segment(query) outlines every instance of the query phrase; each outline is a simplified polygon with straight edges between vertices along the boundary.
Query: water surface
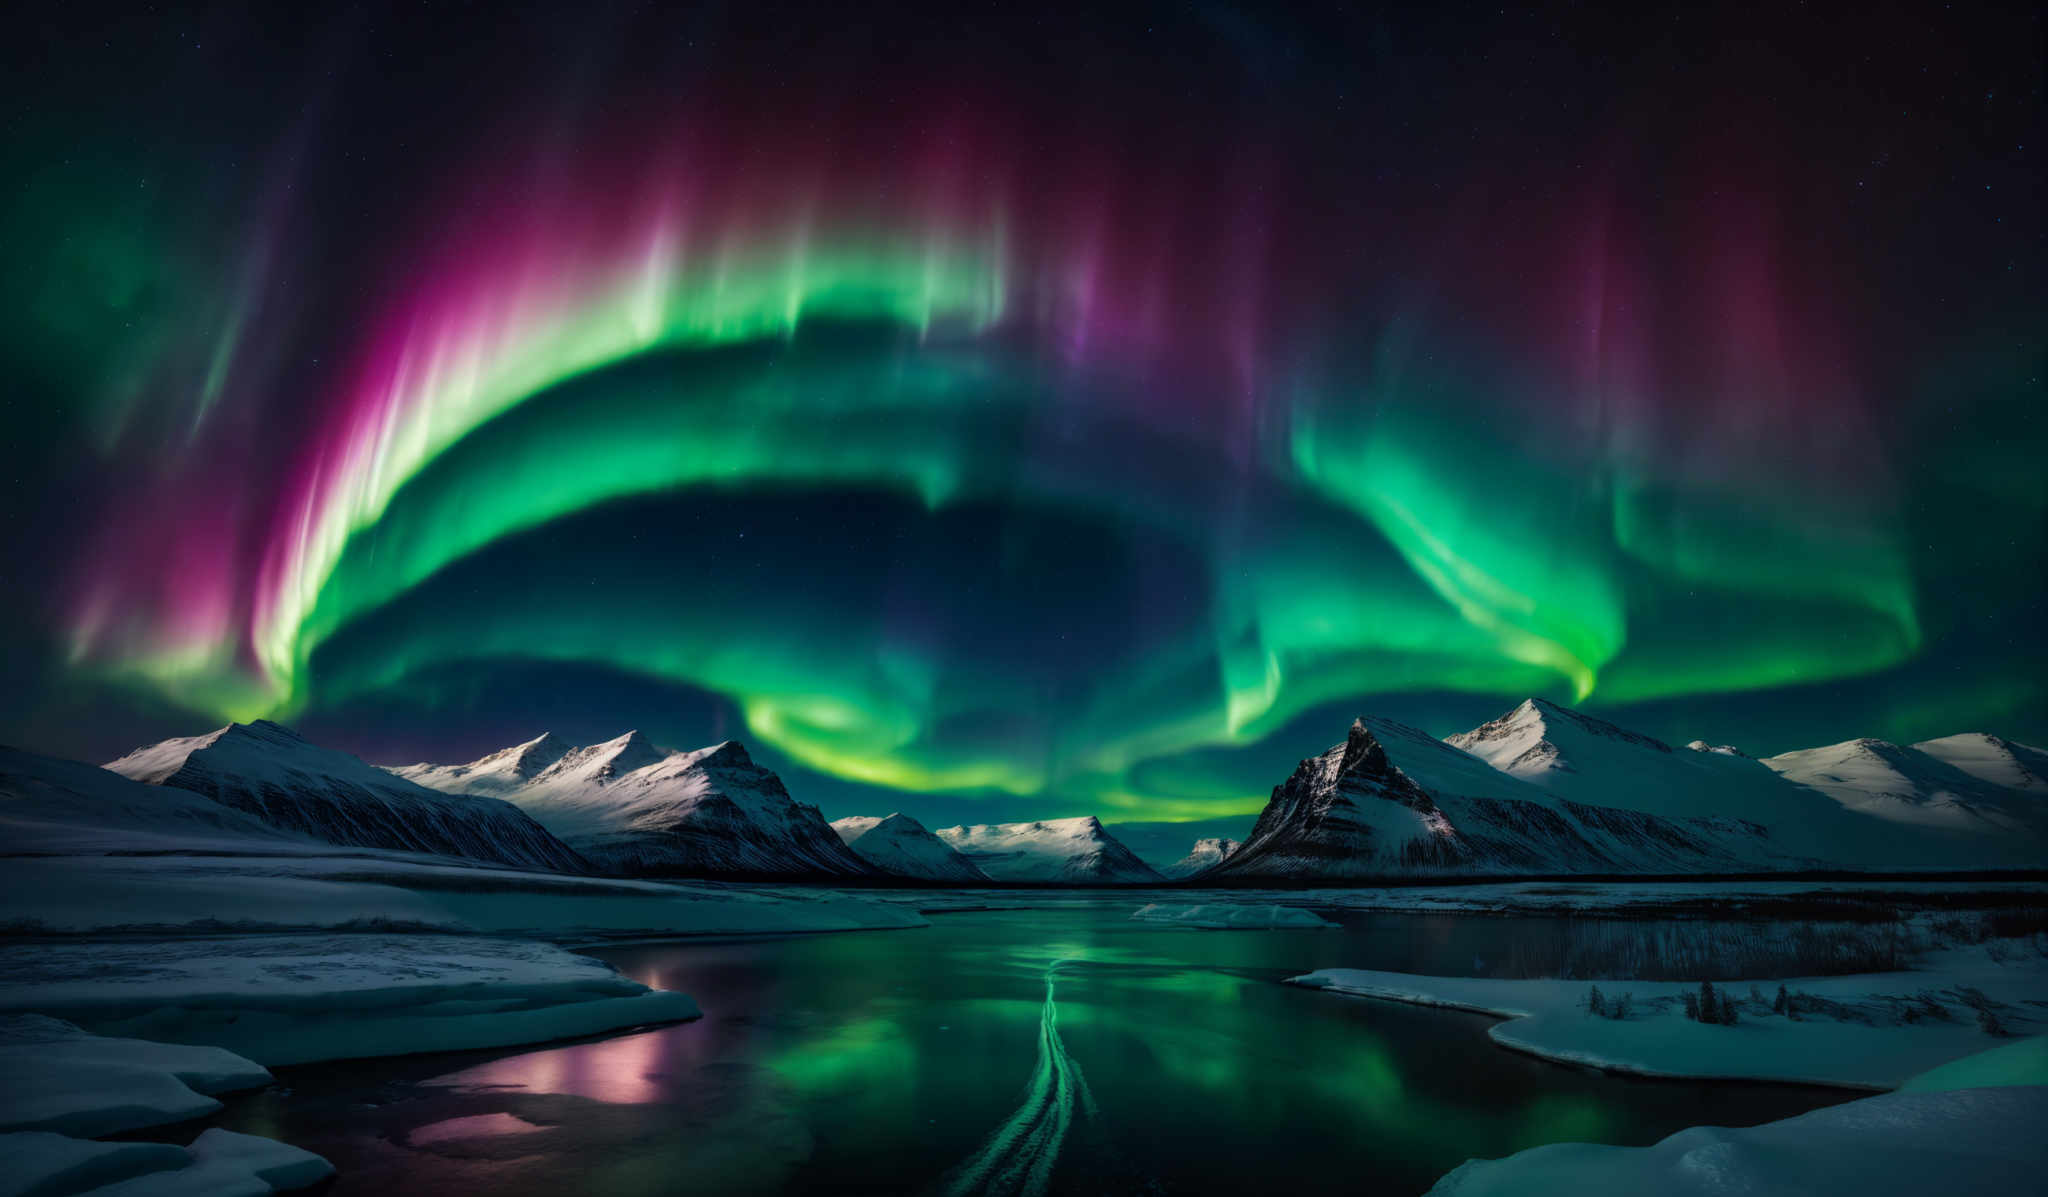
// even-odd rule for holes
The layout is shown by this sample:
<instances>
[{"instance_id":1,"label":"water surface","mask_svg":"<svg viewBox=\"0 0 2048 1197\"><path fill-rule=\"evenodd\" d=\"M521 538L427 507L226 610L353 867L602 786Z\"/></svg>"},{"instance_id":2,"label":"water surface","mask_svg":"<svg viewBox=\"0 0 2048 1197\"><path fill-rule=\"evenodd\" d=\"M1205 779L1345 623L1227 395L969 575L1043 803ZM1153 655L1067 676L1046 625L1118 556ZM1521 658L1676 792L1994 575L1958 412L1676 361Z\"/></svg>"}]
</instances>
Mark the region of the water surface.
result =
<instances>
[{"instance_id":1,"label":"water surface","mask_svg":"<svg viewBox=\"0 0 2048 1197\"><path fill-rule=\"evenodd\" d=\"M494 1194L875 1192L1154 1193L1260 1192L1283 1184L1412 1195L1463 1160L1566 1139L1645 1145L1688 1125L1752 1125L1855 1096L1811 1087L1630 1080L1551 1064L1492 1046L1481 1016L1352 999L1279 983L1312 967L1349 966L1467 974L1494 972L1522 937L1551 933L1550 920L1446 915L1352 914L1343 930L1205 931L1132 923L1128 896L1109 896L1036 909L939 914L922 930L607 948L596 953L639 981L693 994L703 1020L570 1045L281 1069L282 1088L233 1102L218 1124L282 1138L326 1155L342 1170L333 1193L477 1192Z\"/></svg>"}]
</instances>

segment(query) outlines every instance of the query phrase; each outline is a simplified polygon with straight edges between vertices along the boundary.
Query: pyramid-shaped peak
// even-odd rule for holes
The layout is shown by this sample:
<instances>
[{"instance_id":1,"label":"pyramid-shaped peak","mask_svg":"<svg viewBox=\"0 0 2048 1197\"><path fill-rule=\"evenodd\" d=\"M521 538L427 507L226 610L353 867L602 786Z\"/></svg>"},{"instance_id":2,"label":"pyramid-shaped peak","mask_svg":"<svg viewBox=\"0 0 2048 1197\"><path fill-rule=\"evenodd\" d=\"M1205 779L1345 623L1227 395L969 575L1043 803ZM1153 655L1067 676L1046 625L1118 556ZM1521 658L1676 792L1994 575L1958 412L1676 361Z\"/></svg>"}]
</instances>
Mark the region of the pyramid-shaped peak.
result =
<instances>
[{"instance_id":1,"label":"pyramid-shaped peak","mask_svg":"<svg viewBox=\"0 0 2048 1197\"><path fill-rule=\"evenodd\" d=\"M475 767L502 765L520 776L530 778L559 761L572 750L572 746L552 732L544 732L538 737L495 753L475 763Z\"/></svg>"},{"instance_id":2,"label":"pyramid-shaped peak","mask_svg":"<svg viewBox=\"0 0 2048 1197\"><path fill-rule=\"evenodd\" d=\"M656 747L643 735L635 730L601 743L564 752L539 775L554 780L574 777L592 781L603 781L632 772L663 760L668 755Z\"/></svg>"},{"instance_id":3,"label":"pyramid-shaped peak","mask_svg":"<svg viewBox=\"0 0 2048 1197\"><path fill-rule=\"evenodd\" d=\"M632 730L620 736L594 747L597 757L607 761L617 773L630 771L658 761L667 755L638 730Z\"/></svg>"},{"instance_id":4,"label":"pyramid-shaped peak","mask_svg":"<svg viewBox=\"0 0 2048 1197\"><path fill-rule=\"evenodd\" d=\"M693 754L693 763L703 766L754 767L753 761L742 742L735 740L726 740Z\"/></svg>"},{"instance_id":5,"label":"pyramid-shaped peak","mask_svg":"<svg viewBox=\"0 0 2048 1197\"><path fill-rule=\"evenodd\" d=\"M1339 775L1351 775L1362 771L1368 773L1383 773L1388 766L1385 750L1364 719L1355 719L1349 730L1338 768Z\"/></svg>"},{"instance_id":6,"label":"pyramid-shaped peak","mask_svg":"<svg viewBox=\"0 0 2048 1197\"><path fill-rule=\"evenodd\" d=\"M1664 753L1672 752L1671 747L1661 741L1540 697L1530 697L1501 716L1467 732L1446 737L1446 743L1487 757L1478 747L1489 742L1517 741L1519 753L1550 748L1550 756L1556 756L1557 737L1581 734L1627 743Z\"/></svg>"}]
</instances>

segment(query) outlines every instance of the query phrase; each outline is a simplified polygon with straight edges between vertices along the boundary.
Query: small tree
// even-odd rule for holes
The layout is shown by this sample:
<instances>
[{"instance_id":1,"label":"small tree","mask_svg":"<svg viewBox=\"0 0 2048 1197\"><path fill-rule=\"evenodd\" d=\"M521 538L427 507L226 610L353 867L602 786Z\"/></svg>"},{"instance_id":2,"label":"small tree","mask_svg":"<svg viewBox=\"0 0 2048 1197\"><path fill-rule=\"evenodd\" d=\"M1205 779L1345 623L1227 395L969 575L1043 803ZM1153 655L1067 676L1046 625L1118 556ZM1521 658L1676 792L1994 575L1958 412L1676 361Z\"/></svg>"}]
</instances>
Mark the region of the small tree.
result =
<instances>
[{"instance_id":1,"label":"small tree","mask_svg":"<svg viewBox=\"0 0 2048 1197\"><path fill-rule=\"evenodd\" d=\"M1978 1024L1981 1030L1988 1035L1995 1037L2002 1037L2007 1033L2002 1023L1990 1008L1980 1008L1978 1016Z\"/></svg>"},{"instance_id":2,"label":"small tree","mask_svg":"<svg viewBox=\"0 0 2048 1197\"><path fill-rule=\"evenodd\" d=\"M1719 1005L1720 1025L1733 1026L1738 1024L1738 1010L1739 1000L1730 995L1724 994L1720 997Z\"/></svg>"},{"instance_id":3,"label":"small tree","mask_svg":"<svg viewBox=\"0 0 2048 1197\"><path fill-rule=\"evenodd\" d=\"M1601 992L1596 985L1591 987L1587 1003L1589 1013L1596 1016L1603 1016L1607 1013Z\"/></svg>"},{"instance_id":4,"label":"small tree","mask_svg":"<svg viewBox=\"0 0 2048 1197\"><path fill-rule=\"evenodd\" d=\"M1781 984L1777 989L1776 995L1772 1005L1772 1012L1781 1015L1787 1015L1789 1011L1789 998L1786 988Z\"/></svg>"},{"instance_id":5,"label":"small tree","mask_svg":"<svg viewBox=\"0 0 2048 1197\"><path fill-rule=\"evenodd\" d=\"M1720 1010L1717 995L1711 981L1703 980L1701 984L1698 998L1699 1014L1699 1021L1710 1024L1720 1023Z\"/></svg>"},{"instance_id":6,"label":"small tree","mask_svg":"<svg viewBox=\"0 0 2048 1197\"><path fill-rule=\"evenodd\" d=\"M1610 1017L1616 1020L1625 1020L1629 1015L1632 998L1632 994L1625 992L1619 999L1612 1004L1610 1012Z\"/></svg>"},{"instance_id":7,"label":"small tree","mask_svg":"<svg viewBox=\"0 0 2048 1197\"><path fill-rule=\"evenodd\" d=\"M1685 1017L1689 1020L1700 1021L1702 1015L1698 994L1691 990L1685 990L1682 994Z\"/></svg>"}]
</instances>

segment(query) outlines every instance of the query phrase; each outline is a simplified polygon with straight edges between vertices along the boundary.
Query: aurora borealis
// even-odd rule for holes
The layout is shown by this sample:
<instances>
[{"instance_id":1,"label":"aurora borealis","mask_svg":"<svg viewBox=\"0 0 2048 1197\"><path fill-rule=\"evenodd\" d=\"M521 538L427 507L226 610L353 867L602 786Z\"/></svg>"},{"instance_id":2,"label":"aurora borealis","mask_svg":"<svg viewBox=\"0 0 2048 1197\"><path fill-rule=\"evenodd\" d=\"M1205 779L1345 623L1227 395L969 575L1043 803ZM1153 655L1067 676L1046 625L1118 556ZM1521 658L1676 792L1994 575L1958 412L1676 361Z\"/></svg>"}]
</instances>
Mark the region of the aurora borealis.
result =
<instances>
[{"instance_id":1,"label":"aurora borealis","mask_svg":"<svg viewBox=\"0 0 2048 1197\"><path fill-rule=\"evenodd\" d=\"M849 34L791 11L522 11L483 31L468 11L43 18L42 57L14 74L40 98L5 135L20 188L7 209L11 446L27 450L10 497L9 694L0 735L107 756L142 739L233 719L282 718L373 759L463 759L543 731L609 736L634 725L677 745L741 734L827 811L1183 819L1253 812L1288 766L1369 710L1449 733L1543 694L1659 735L1772 751L1869 734L1908 740L1966 730L2048 737L2038 13L1880 12L1847 29L1817 13L1760 32L1695 12L1283 16L1219 5L982 16L939 7Z\"/></svg>"}]
</instances>

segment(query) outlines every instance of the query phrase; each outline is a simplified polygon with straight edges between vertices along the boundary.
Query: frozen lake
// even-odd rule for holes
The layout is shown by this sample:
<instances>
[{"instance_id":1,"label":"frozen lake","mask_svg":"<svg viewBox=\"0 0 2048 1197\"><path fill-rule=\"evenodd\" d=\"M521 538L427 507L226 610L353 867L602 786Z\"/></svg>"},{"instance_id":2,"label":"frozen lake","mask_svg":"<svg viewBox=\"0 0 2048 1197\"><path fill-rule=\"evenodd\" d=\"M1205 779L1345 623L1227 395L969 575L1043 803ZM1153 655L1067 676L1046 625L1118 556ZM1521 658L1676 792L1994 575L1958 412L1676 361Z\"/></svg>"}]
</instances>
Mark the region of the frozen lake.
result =
<instances>
[{"instance_id":1,"label":"frozen lake","mask_svg":"<svg viewBox=\"0 0 2048 1197\"><path fill-rule=\"evenodd\" d=\"M332 1193L477 1192L494 1194L746 1192L945 1192L963 1185L994 1192L1257 1192L1286 1184L1414 1194L1460 1162L1563 1139L1646 1145L1688 1125L1753 1125L1856 1096L1848 1090L1632 1080L1553 1065L1493 1046L1485 1017L1337 997L1279 983L1310 968L1346 966L1448 974L1500 973L1527 943L1555 941L1563 918L1346 912L1340 929L1212 931L1131 922L1140 900L1106 893L1002 910L934 914L930 929L630 946L594 950L634 979L696 997L703 1019L581 1044L279 1069L280 1090L232 1100L215 1124L283 1139L329 1157L341 1170Z\"/></svg>"}]
</instances>

